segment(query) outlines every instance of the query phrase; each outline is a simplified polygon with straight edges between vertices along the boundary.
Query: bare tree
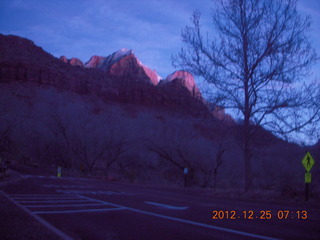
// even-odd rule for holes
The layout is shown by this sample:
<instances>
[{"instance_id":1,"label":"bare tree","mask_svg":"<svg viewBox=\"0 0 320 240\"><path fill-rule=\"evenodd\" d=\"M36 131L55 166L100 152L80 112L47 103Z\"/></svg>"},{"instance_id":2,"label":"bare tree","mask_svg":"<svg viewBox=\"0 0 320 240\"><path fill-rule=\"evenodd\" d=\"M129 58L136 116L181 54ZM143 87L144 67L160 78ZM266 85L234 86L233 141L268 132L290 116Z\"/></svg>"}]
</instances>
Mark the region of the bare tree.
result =
<instances>
[{"instance_id":1,"label":"bare tree","mask_svg":"<svg viewBox=\"0 0 320 240\"><path fill-rule=\"evenodd\" d=\"M184 174L184 181L185 188L187 185L187 179L189 179L193 180L192 178L194 177L193 172L196 167L195 166L191 161L189 156L183 152L186 151L182 149L179 145L175 145L175 146L171 148L167 147L161 147L158 145L154 143L150 143L147 147L149 151L156 153L161 159L168 162L176 167L180 170L182 175L185 168L187 168L190 173Z\"/></svg>"},{"instance_id":2,"label":"bare tree","mask_svg":"<svg viewBox=\"0 0 320 240\"><path fill-rule=\"evenodd\" d=\"M199 185L205 177L202 173L206 174L206 171L201 171L207 167L205 167L207 159L210 159L212 149L207 146L208 142L198 138L190 129L188 133L186 132L183 133L179 131L175 132L174 128L170 127L172 131L169 139L165 138L161 140L153 141L148 140L147 146L147 150L151 152L155 153L159 156L163 163L165 162L169 163L169 166L172 166L183 176L185 188L187 186ZM176 134L182 134L180 135L174 135ZM185 131L189 130L184 129Z\"/></svg>"},{"instance_id":3,"label":"bare tree","mask_svg":"<svg viewBox=\"0 0 320 240\"><path fill-rule=\"evenodd\" d=\"M105 160L105 174L107 178L109 173L110 168L114 163L119 162L123 155L127 150L126 148L127 142L122 138L118 138L120 139L109 139L106 145L106 150L105 148L106 153Z\"/></svg>"},{"instance_id":4,"label":"bare tree","mask_svg":"<svg viewBox=\"0 0 320 240\"><path fill-rule=\"evenodd\" d=\"M308 84L302 80L308 75L310 66L318 60L315 52L311 47L307 32L310 28L311 22L310 17L301 17L296 10L296 0L215 0L216 7L212 13L213 24L216 29L215 35L203 34L200 23L200 11L194 11L192 18L193 26L187 26L182 32L182 40L187 48L181 48L180 52L172 57L173 65L188 70L194 74L202 77L212 85L214 89L212 101L217 106L236 110L243 122L243 132L242 145L245 170L245 191L252 189L252 173L251 169L252 149L252 137L258 128L262 126L278 134L286 134L300 130L308 125L315 127L320 118L319 95L319 83Z\"/></svg>"},{"instance_id":5,"label":"bare tree","mask_svg":"<svg viewBox=\"0 0 320 240\"><path fill-rule=\"evenodd\" d=\"M50 122L48 126L54 135L55 140L53 146L53 152L51 157L53 157L58 165L62 164L64 168L65 167L70 168L74 167L74 161L71 159L73 158L72 154L74 151L74 147L72 146L72 142L70 138L70 134L69 131L71 123L67 121L65 117L62 117L62 115L58 113L56 113L52 115L52 122Z\"/></svg>"},{"instance_id":6,"label":"bare tree","mask_svg":"<svg viewBox=\"0 0 320 240\"><path fill-rule=\"evenodd\" d=\"M15 143L12 139L11 135L12 135L13 128L15 127L13 123L10 124L4 129L0 131L0 157L5 158L6 161L10 161L10 156L8 155L12 154L13 151L15 147Z\"/></svg>"},{"instance_id":7,"label":"bare tree","mask_svg":"<svg viewBox=\"0 0 320 240\"><path fill-rule=\"evenodd\" d=\"M223 142L220 142L216 153L215 160L213 168L206 169L202 167L201 166L201 171L205 174L206 178L204 182L204 183L203 187L207 187L210 183L212 175L213 175L213 187L214 193L216 190L217 182L217 178L219 167L222 165L223 161L223 156L226 151L226 147Z\"/></svg>"},{"instance_id":8,"label":"bare tree","mask_svg":"<svg viewBox=\"0 0 320 240\"><path fill-rule=\"evenodd\" d=\"M147 147L149 151L156 153L162 159L166 161L167 161L175 166L179 169L182 170L186 167L188 166L189 167L191 166L190 162L183 158L179 157L182 156L181 150L179 148L171 149L170 149L166 147L161 147L155 144L156 143L152 143Z\"/></svg>"},{"instance_id":9,"label":"bare tree","mask_svg":"<svg viewBox=\"0 0 320 240\"><path fill-rule=\"evenodd\" d=\"M12 153L15 147L15 142L13 141L11 136L14 125L12 122L11 124L7 125L6 129L0 130L0 177L3 176L5 176L7 170L11 162Z\"/></svg>"}]
</instances>

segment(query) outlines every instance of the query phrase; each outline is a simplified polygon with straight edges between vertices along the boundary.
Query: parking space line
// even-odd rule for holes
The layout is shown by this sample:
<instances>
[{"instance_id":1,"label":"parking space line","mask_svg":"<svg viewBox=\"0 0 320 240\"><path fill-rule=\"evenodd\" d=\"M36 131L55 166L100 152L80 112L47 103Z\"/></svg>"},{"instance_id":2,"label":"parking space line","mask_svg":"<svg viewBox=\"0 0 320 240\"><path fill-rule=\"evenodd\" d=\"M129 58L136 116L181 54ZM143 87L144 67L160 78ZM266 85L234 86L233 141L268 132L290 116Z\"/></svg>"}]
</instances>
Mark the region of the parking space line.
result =
<instances>
[{"instance_id":1,"label":"parking space line","mask_svg":"<svg viewBox=\"0 0 320 240\"><path fill-rule=\"evenodd\" d=\"M116 208L112 208L96 209L91 209L75 210L70 210L54 211L36 211L32 213L39 214L49 214L68 213L72 213L89 212L97 212L112 211L123 210L127 208L125 207L120 207Z\"/></svg>"},{"instance_id":2,"label":"parking space line","mask_svg":"<svg viewBox=\"0 0 320 240\"><path fill-rule=\"evenodd\" d=\"M176 210L185 210L189 208L190 207L180 207L168 205L154 202L146 201L144 202L151 205L158 206L164 208Z\"/></svg>"},{"instance_id":3,"label":"parking space line","mask_svg":"<svg viewBox=\"0 0 320 240\"><path fill-rule=\"evenodd\" d=\"M98 206L105 205L107 204L99 203L97 204L74 204L58 205L25 205L25 207L34 208L38 208L53 207L77 207L82 206L80 207L85 206Z\"/></svg>"},{"instance_id":4,"label":"parking space line","mask_svg":"<svg viewBox=\"0 0 320 240\"><path fill-rule=\"evenodd\" d=\"M53 203L57 202L55 203L62 202L89 202L85 200L78 200L74 199L76 200L50 200L40 201L42 200L34 201L17 201L20 203L48 203L53 202Z\"/></svg>"},{"instance_id":5,"label":"parking space line","mask_svg":"<svg viewBox=\"0 0 320 240\"><path fill-rule=\"evenodd\" d=\"M89 200L78 195L56 195L34 194L36 195L28 194L12 194L8 195L13 201L27 209L34 214L53 214L76 213L97 212L114 211L126 209L125 207L116 207L107 203L92 199ZM49 208L49 207L54 209L50 210L36 210L42 208ZM100 205L100 208L89 208L92 207L96 207ZM67 208L63 210L61 208ZM73 209L77 207L79 209Z\"/></svg>"},{"instance_id":6,"label":"parking space line","mask_svg":"<svg viewBox=\"0 0 320 240\"><path fill-rule=\"evenodd\" d=\"M26 200L30 199L31 200L42 199L44 200L49 199L53 199L57 200L62 199L78 199L78 198L73 196L69 196L53 197L17 197L11 196L13 199L18 200Z\"/></svg>"},{"instance_id":7,"label":"parking space line","mask_svg":"<svg viewBox=\"0 0 320 240\"><path fill-rule=\"evenodd\" d=\"M21 196L32 197L32 196L36 197L60 197L65 195L61 194L57 194L53 195L49 194L8 194L12 197L16 197ZM71 196L77 196L75 195L68 195Z\"/></svg>"},{"instance_id":8,"label":"parking space line","mask_svg":"<svg viewBox=\"0 0 320 240\"><path fill-rule=\"evenodd\" d=\"M27 208L20 204L16 201L10 197L5 193L2 191L0 191L0 193L4 195L7 199L17 206L23 210L31 216L40 223L46 227L60 237L65 240L73 240L72 238L57 228L52 225L48 222L42 218L35 214Z\"/></svg>"}]
</instances>

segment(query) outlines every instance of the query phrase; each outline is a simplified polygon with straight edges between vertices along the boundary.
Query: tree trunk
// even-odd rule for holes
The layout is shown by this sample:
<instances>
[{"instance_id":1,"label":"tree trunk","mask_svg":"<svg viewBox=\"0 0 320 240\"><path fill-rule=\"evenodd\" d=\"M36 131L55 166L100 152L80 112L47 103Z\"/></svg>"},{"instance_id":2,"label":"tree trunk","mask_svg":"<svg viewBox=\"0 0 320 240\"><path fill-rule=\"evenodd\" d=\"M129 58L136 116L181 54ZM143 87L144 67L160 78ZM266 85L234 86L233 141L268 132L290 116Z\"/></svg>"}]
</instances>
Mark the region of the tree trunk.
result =
<instances>
[{"instance_id":1,"label":"tree trunk","mask_svg":"<svg viewBox=\"0 0 320 240\"><path fill-rule=\"evenodd\" d=\"M105 176L108 181L109 174L109 170L110 164L107 163L106 165L105 172Z\"/></svg>"},{"instance_id":2,"label":"tree trunk","mask_svg":"<svg viewBox=\"0 0 320 240\"><path fill-rule=\"evenodd\" d=\"M213 188L214 192L216 192L216 188L217 176L217 169L215 169L214 172L214 181L213 185L214 183Z\"/></svg>"},{"instance_id":3,"label":"tree trunk","mask_svg":"<svg viewBox=\"0 0 320 240\"><path fill-rule=\"evenodd\" d=\"M243 139L244 143L243 150L245 178L245 184L244 189L246 193L252 189L252 180L251 165L250 133L250 123L252 106L250 100L249 82L250 80L249 76L248 51L249 47L248 46L247 26L246 17L246 13L243 9L243 2L241 2L241 7L240 5L241 11L242 29L243 53L244 73L244 111L244 128Z\"/></svg>"},{"instance_id":4,"label":"tree trunk","mask_svg":"<svg viewBox=\"0 0 320 240\"><path fill-rule=\"evenodd\" d=\"M245 117L244 130L244 140L243 138L244 144L243 155L244 159L245 183L244 190L246 193L252 190L253 185L252 178L251 155L250 136L250 124L249 119L246 115Z\"/></svg>"},{"instance_id":5,"label":"tree trunk","mask_svg":"<svg viewBox=\"0 0 320 240\"><path fill-rule=\"evenodd\" d=\"M248 192L252 190L253 184L252 177L251 160L251 152L249 146L245 145L244 155L244 159L245 175L245 192Z\"/></svg>"}]
</instances>

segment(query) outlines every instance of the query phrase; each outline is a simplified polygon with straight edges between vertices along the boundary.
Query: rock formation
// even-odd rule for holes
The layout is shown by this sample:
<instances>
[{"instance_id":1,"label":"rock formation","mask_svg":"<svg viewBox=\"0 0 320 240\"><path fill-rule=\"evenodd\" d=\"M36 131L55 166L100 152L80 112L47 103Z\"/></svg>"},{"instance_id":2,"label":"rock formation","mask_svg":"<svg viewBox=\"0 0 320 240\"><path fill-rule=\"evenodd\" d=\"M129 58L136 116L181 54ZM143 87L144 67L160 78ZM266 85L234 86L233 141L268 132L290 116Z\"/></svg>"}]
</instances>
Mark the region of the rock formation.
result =
<instances>
[{"instance_id":1,"label":"rock formation","mask_svg":"<svg viewBox=\"0 0 320 240\"><path fill-rule=\"evenodd\" d=\"M76 58L71 58L69 63L74 66L78 66L83 67L84 65L82 61L80 59Z\"/></svg>"},{"instance_id":2,"label":"rock formation","mask_svg":"<svg viewBox=\"0 0 320 240\"><path fill-rule=\"evenodd\" d=\"M58 59L49 54L29 40L19 37L10 35L6 36L0 34L0 82L17 81L25 81L45 85L49 85L58 88L73 91L82 94L95 94L107 101L114 101L135 104L139 104L162 107L176 111L184 111L199 114L208 114L209 111L194 80L193 75L185 71L177 71L169 75L166 79L159 82L160 78L155 71L144 65L137 59L132 50L121 49L107 57L93 56L85 65L77 58L66 59L68 57L62 56Z\"/></svg>"},{"instance_id":3,"label":"rock formation","mask_svg":"<svg viewBox=\"0 0 320 240\"><path fill-rule=\"evenodd\" d=\"M62 62L67 63L68 63L68 58L67 60L66 56L62 56L59 58Z\"/></svg>"},{"instance_id":4,"label":"rock formation","mask_svg":"<svg viewBox=\"0 0 320 240\"><path fill-rule=\"evenodd\" d=\"M124 57L120 60L114 63L109 67L108 72L111 76L115 76L121 78L127 78L132 80L133 81L141 81L148 84L157 85L158 83L158 77L156 72L151 70L151 69L141 64L135 56L134 54L131 54Z\"/></svg>"},{"instance_id":5,"label":"rock formation","mask_svg":"<svg viewBox=\"0 0 320 240\"><path fill-rule=\"evenodd\" d=\"M115 52L107 57L95 56L91 57L89 61L85 65L86 68L92 68L99 69L105 72L111 76L118 78L125 78L129 79L133 81L140 81L154 85L157 85L159 81L159 77L155 71L142 64L132 52L134 51L123 48L116 52Z\"/></svg>"},{"instance_id":6,"label":"rock formation","mask_svg":"<svg viewBox=\"0 0 320 240\"><path fill-rule=\"evenodd\" d=\"M92 56L89 61L85 63L84 67L89 68L93 68L102 69L102 67L101 66L105 58L106 57L98 56Z\"/></svg>"},{"instance_id":7,"label":"rock formation","mask_svg":"<svg viewBox=\"0 0 320 240\"><path fill-rule=\"evenodd\" d=\"M62 56L59 58L62 62L67 63L71 64L70 65L83 67L84 65L82 61L80 59L76 58L67 59L66 56Z\"/></svg>"},{"instance_id":8,"label":"rock formation","mask_svg":"<svg viewBox=\"0 0 320 240\"><path fill-rule=\"evenodd\" d=\"M176 71L169 75L167 77L165 80L161 81L161 84L167 84L172 85L176 88L185 88L189 91L192 96L198 98L202 98L200 91L196 85L195 82L194 78L192 74L186 71L180 70L182 71Z\"/></svg>"}]
</instances>

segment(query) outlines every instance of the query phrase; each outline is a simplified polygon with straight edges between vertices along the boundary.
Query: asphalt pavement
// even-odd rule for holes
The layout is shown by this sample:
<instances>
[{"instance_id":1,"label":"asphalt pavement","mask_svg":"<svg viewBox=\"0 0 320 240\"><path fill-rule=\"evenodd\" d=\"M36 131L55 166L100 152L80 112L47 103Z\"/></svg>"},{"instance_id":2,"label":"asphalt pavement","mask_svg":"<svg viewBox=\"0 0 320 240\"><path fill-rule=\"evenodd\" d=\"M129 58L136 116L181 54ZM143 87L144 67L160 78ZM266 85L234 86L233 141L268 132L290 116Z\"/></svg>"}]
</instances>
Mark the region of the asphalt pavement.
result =
<instances>
[{"instance_id":1,"label":"asphalt pavement","mask_svg":"<svg viewBox=\"0 0 320 240\"><path fill-rule=\"evenodd\" d=\"M121 239L125 240L164 239L209 239L298 239L320 239L320 210L317 205L306 202L276 202L265 199L251 200L216 197L209 190L175 188L150 186L135 184L109 182L104 180L80 178L33 175L24 175L19 181L13 182L3 187L0 196L15 207L15 211L30 217L53 235L52 239L107 239L114 240ZM22 225L20 221L20 229L35 227L27 222ZM5 225L9 227L9 222L16 224L11 218ZM0 214L0 218L6 217ZM6 238L10 239L7 233ZM1 222L6 222L4 218Z\"/></svg>"}]
</instances>

